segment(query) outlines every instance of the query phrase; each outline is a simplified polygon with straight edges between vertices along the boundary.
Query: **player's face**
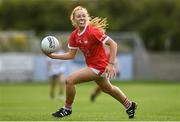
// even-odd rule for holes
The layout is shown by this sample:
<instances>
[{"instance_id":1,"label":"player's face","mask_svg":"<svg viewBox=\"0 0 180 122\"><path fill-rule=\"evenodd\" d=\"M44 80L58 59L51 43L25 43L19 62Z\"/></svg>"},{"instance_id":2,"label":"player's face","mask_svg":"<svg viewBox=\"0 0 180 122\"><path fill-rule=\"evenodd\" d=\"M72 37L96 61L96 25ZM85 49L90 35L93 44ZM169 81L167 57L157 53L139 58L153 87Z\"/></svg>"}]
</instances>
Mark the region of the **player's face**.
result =
<instances>
[{"instance_id":1,"label":"player's face","mask_svg":"<svg viewBox=\"0 0 180 122\"><path fill-rule=\"evenodd\" d=\"M86 26L87 19L87 15L85 11L81 10L77 10L74 15L74 18L76 23L78 27L83 28Z\"/></svg>"}]
</instances>

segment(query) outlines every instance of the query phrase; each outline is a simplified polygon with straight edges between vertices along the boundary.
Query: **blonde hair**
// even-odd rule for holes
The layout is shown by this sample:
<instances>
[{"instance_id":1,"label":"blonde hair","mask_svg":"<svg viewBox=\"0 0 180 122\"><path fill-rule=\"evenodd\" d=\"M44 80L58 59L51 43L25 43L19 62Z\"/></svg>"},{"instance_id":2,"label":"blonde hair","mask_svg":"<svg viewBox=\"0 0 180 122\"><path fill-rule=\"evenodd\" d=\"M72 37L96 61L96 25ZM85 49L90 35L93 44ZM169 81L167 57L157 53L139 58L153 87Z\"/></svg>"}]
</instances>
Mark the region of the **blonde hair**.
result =
<instances>
[{"instance_id":1,"label":"blonde hair","mask_svg":"<svg viewBox=\"0 0 180 122\"><path fill-rule=\"evenodd\" d=\"M76 27L77 27L77 25L74 19L75 13L75 12L79 10L83 10L85 13L87 18L85 19L87 19L87 23L90 24L101 31L101 32L105 33L107 28L108 28L107 19L108 18L94 17L95 18L90 17L89 13L88 13L87 9L81 6L78 6L74 8L70 16L70 20L71 20L73 26Z\"/></svg>"}]
</instances>

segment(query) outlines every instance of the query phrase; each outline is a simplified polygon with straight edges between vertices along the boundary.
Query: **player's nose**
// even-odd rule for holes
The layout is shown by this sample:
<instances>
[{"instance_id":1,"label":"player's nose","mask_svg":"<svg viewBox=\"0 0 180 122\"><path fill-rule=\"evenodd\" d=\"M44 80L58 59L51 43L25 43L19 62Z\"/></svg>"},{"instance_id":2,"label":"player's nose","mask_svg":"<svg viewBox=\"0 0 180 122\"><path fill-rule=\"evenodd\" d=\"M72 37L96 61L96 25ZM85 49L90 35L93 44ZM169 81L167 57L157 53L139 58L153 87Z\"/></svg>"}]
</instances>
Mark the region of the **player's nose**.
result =
<instances>
[{"instance_id":1,"label":"player's nose","mask_svg":"<svg viewBox=\"0 0 180 122\"><path fill-rule=\"evenodd\" d=\"M80 20L84 20L85 18L86 17L80 16Z\"/></svg>"}]
</instances>

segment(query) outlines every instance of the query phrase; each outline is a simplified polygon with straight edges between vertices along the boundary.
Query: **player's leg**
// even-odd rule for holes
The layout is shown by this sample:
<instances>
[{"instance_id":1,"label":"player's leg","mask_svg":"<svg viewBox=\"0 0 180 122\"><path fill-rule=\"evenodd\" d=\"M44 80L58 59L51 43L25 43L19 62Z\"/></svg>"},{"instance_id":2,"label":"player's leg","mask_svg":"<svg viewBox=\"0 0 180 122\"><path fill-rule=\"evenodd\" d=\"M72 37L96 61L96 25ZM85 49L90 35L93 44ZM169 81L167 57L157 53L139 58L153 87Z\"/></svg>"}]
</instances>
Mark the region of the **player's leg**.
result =
<instances>
[{"instance_id":1,"label":"player's leg","mask_svg":"<svg viewBox=\"0 0 180 122\"><path fill-rule=\"evenodd\" d=\"M94 90L93 88L93 92L91 94L90 99L93 103L94 102L96 98L101 92L101 88L98 86L96 86Z\"/></svg>"},{"instance_id":2,"label":"player's leg","mask_svg":"<svg viewBox=\"0 0 180 122\"><path fill-rule=\"evenodd\" d=\"M120 102L122 104L123 104L127 111L126 110L127 114L128 112L129 118L133 118L135 113L136 105L137 107L136 103L132 102L129 100L128 99L126 95L117 87L111 84L108 79L104 77L101 77L97 79L96 82L98 84L102 91L110 95Z\"/></svg>"},{"instance_id":3,"label":"player's leg","mask_svg":"<svg viewBox=\"0 0 180 122\"><path fill-rule=\"evenodd\" d=\"M99 77L96 81L97 85L98 84L102 91L108 94L109 94L123 104L124 100L127 98L125 94L117 87L111 84L108 79L103 77Z\"/></svg>"},{"instance_id":4,"label":"player's leg","mask_svg":"<svg viewBox=\"0 0 180 122\"><path fill-rule=\"evenodd\" d=\"M98 77L98 75L93 72L90 68L86 67L87 68L80 69L80 70L73 73L66 79L66 99L65 106L58 111L52 114L53 116L58 117L62 117L70 115L72 112L72 106L75 96L76 92L75 88L75 84L91 81L92 81Z\"/></svg>"},{"instance_id":5,"label":"player's leg","mask_svg":"<svg viewBox=\"0 0 180 122\"><path fill-rule=\"evenodd\" d=\"M66 80L66 105L70 107L72 105L76 91L75 90L75 84L81 83L85 82L92 81L98 77L99 76L95 74L90 68L86 67L86 68L81 69L78 71L71 74Z\"/></svg>"}]
</instances>

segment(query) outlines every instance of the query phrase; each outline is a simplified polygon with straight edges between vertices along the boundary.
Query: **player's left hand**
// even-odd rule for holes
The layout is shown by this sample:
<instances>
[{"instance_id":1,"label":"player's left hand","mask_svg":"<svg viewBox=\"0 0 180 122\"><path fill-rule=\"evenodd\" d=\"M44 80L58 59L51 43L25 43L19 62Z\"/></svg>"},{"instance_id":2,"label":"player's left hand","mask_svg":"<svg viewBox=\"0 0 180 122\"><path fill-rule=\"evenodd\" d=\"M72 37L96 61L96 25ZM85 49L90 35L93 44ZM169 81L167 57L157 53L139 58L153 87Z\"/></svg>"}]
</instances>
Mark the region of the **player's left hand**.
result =
<instances>
[{"instance_id":1,"label":"player's left hand","mask_svg":"<svg viewBox=\"0 0 180 122\"><path fill-rule=\"evenodd\" d=\"M107 78L113 79L116 75L116 73L115 66L111 64L107 64L109 65L107 66L105 71L107 74Z\"/></svg>"}]
</instances>

